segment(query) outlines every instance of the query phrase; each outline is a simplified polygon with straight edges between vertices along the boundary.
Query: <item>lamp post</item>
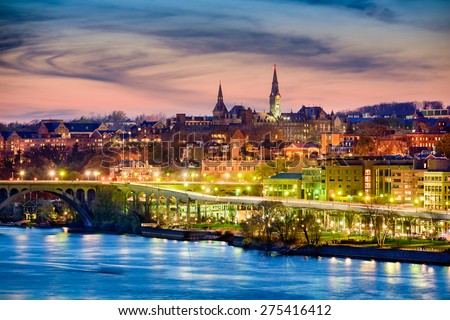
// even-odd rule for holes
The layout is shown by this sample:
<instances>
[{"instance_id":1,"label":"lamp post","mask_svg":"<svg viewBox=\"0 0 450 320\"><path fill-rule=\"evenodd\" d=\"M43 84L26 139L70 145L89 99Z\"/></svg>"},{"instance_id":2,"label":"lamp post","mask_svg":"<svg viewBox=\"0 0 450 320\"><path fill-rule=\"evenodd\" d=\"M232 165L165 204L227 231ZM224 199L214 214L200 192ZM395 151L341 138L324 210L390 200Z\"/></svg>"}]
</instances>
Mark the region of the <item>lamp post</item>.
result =
<instances>
[{"instance_id":1,"label":"lamp post","mask_svg":"<svg viewBox=\"0 0 450 320\"><path fill-rule=\"evenodd\" d=\"M55 175L55 171L54 170L50 170L52 171L49 171L50 180L53 180Z\"/></svg>"},{"instance_id":2,"label":"lamp post","mask_svg":"<svg viewBox=\"0 0 450 320\"><path fill-rule=\"evenodd\" d=\"M24 170L21 170L20 172L21 180L23 181L24 180L24 176L25 174Z\"/></svg>"},{"instance_id":3,"label":"lamp post","mask_svg":"<svg viewBox=\"0 0 450 320\"><path fill-rule=\"evenodd\" d=\"M87 180L90 180L90 176L91 172L89 170L85 172L86 176L87 176Z\"/></svg>"}]
</instances>

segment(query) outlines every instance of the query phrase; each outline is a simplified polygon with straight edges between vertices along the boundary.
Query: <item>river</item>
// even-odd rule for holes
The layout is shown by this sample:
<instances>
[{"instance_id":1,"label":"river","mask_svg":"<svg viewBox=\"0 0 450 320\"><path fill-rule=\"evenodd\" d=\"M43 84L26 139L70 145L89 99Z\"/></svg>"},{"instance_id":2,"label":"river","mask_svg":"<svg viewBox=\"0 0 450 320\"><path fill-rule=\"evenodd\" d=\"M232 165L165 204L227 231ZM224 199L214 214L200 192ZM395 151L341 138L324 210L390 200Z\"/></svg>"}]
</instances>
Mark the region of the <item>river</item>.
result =
<instances>
[{"instance_id":1,"label":"river","mask_svg":"<svg viewBox=\"0 0 450 320\"><path fill-rule=\"evenodd\" d=\"M367 261L354 259L326 258L313 258L297 256L271 256L262 252L233 247L221 242L204 241L200 242L185 242L123 235L66 233L59 229L12 228L4 227L0 229L0 299L28 300L37 299L86 299L119 300L156 299L160 300L175 299L215 299L232 300L251 299L259 300L274 299L292 300L323 299L450 299L450 267L401 263Z\"/></svg>"}]
</instances>

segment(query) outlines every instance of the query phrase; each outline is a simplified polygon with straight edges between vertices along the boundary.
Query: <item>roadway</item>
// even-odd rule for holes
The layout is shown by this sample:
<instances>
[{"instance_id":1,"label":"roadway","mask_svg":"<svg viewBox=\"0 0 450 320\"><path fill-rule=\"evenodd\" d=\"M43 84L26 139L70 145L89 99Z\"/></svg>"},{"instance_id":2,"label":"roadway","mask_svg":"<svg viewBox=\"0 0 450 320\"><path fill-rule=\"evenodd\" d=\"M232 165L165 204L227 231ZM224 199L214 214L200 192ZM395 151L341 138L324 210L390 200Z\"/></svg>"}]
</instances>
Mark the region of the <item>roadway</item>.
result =
<instances>
[{"instance_id":1,"label":"roadway","mask_svg":"<svg viewBox=\"0 0 450 320\"><path fill-rule=\"evenodd\" d=\"M7 181L0 182L0 187L3 185L45 185L49 184L54 185L70 185L74 187L84 185L114 185L131 188L134 186L150 190L159 190L169 192L175 197L214 203L228 203L254 205L258 205L263 202L272 202L279 201L288 207L299 208L307 208L323 210L351 211L366 213L377 211L384 214L394 213L399 216L405 216L427 219L446 220L450 220L450 215L448 212L436 211L432 212L426 211L422 208L408 207L400 205L376 205L346 202L307 200L298 199L274 198L255 196L215 196L191 191L175 190L152 184L127 182L110 182L82 180L78 181L60 180L56 181L46 180L32 181L34 180L14 181Z\"/></svg>"},{"instance_id":2,"label":"roadway","mask_svg":"<svg viewBox=\"0 0 450 320\"><path fill-rule=\"evenodd\" d=\"M354 203L337 202L295 199L261 197L259 196L217 196L188 191L175 190L158 187L158 189L168 191L193 200L215 203L228 203L254 205L258 205L263 202L282 202L286 207L301 208L307 208L323 210L351 211L366 213L377 211L383 214L388 214L393 213L399 216L406 217L414 217L426 219L446 220L450 220L450 214L443 212L428 212L421 208L408 207L399 205L378 205ZM149 186L145 184L130 183L128 184L144 187Z\"/></svg>"}]
</instances>

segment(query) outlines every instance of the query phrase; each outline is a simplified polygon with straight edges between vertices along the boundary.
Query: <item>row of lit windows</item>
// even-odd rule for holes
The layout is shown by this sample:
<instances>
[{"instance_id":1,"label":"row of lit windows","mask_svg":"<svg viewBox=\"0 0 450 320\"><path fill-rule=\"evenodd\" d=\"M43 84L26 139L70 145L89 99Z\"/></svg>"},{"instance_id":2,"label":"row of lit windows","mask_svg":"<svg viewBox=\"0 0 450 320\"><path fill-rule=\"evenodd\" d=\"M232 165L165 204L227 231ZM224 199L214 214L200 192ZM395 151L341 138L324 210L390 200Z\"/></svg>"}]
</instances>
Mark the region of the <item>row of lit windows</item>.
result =
<instances>
[{"instance_id":1,"label":"row of lit windows","mask_svg":"<svg viewBox=\"0 0 450 320\"><path fill-rule=\"evenodd\" d=\"M424 188L426 192L434 192L441 193L442 191L442 186L425 186L425 188Z\"/></svg>"},{"instance_id":2,"label":"row of lit windows","mask_svg":"<svg viewBox=\"0 0 450 320\"><path fill-rule=\"evenodd\" d=\"M442 177L440 176L425 176L424 179L425 177L425 181L440 181L438 182L442 181Z\"/></svg>"},{"instance_id":3,"label":"row of lit windows","mask_svg":"<svg viewBox=\"0 0 450 320\"><path fill-rule=\"evenodd\" d=\"M433 137L435 138L429 137L431 138L425 137L416 137L414 138L413 136L412 141L416 140L414 141L430 141L434 140L437 141L441 140L441 137Z\"/></svg>"}]
</instances>

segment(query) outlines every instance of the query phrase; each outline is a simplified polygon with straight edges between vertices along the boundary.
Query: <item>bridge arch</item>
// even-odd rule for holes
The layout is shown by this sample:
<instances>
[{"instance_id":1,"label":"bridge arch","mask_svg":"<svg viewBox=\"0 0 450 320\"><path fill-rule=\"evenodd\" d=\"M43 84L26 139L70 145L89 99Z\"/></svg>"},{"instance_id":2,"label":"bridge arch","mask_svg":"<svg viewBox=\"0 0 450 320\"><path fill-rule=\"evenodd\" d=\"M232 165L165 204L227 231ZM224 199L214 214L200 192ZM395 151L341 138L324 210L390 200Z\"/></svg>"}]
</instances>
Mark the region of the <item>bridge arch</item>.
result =
<instances>
[{"instance_id":1,"label":"bridge arch","mask_svg":"<svg viewBox=\"0 0 450 320\"><path fill-rule=\"evenodd\" d=\"M38 190L34 190L30 191L29 189L24 189L19 192L16 188L10 189L10 196L0 202L0 209L6 206L21 196L26 194L30 192L42 191L56 196L70 205L79 213L81 218L83 222L86 227L92 227L92 219L87 208L79 201L74 197L70 195L59 189L53 190L43 188ZM14 192L15 189L18 192Z\"/></svg>"},{"instance_id":2,"label":"bridge arch","mask_svg":"<svg viewBox=\"0 0 450 320\"><path fill-rule=\"evenodd\" d=\"M14 195L19 193L19 190L15 188L12 188L9 193L9 197L15 196Z\"/></svg>"},{"instance_id":3,"label":"bridge arch","mask_svg":"<svg viewBox=\"0 0 450 320\"><path fill-rule=\"evenodd\" d=\"M3 188L1 188L0 191L0 203L7 199L8 197L8 193L7 189Z\"/></svg>"},{"instance_id":4,"label":"bridge arch","mask_svg":"<svg viewBox=\"0 0 450 320\"><path fill-rule=\"evenodd\" d=\"M77 189L76 193L76 197L75 198L82 203L85 203L85 193L84 189Z\"/></svg>"},{"instance_id":5,"label":"bridge arch","mask_svg":"<svg viewBox=\"0 0 450 320\"><path fill-rule=\"evenodd\" d=\"M87 194L87 200L89 207L94 200L95 200L96 196L96 191L93 189L88 189Z\"/></svg>"}]
</instances>

